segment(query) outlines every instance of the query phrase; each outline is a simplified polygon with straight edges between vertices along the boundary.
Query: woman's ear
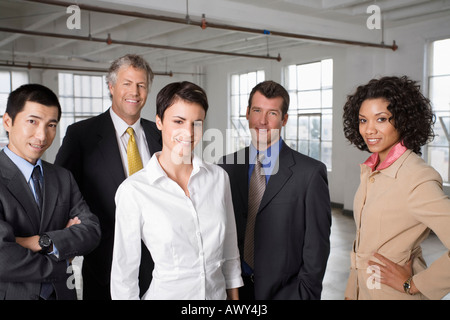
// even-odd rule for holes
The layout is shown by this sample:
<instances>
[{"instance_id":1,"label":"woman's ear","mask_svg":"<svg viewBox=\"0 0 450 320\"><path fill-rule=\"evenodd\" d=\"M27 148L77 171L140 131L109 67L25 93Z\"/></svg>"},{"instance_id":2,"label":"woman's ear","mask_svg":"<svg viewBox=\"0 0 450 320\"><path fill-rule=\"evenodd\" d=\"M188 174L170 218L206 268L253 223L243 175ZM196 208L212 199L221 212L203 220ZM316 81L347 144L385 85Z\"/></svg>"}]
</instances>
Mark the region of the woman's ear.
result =
<instances>
[{"instance_id":1,"label":"woman's ear","mask_svg":"<svg viewBox=\"0 0 450 320\"><path fill-rule=\"evenodd\" d=\"M156 124L158 129L161 130L162 130L162 121L158 115L156 115Z\"/></svg>"}]
</instances>

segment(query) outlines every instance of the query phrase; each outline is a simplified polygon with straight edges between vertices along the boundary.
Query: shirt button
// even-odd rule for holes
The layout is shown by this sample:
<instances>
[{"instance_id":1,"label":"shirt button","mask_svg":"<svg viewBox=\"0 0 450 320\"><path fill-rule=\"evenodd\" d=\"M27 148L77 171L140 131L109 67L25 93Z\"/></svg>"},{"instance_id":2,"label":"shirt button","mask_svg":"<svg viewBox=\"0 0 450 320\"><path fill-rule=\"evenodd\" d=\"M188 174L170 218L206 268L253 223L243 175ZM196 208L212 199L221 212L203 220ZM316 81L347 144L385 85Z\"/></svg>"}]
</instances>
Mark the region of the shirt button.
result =
<instances>
[{"instance_id":1,"label":"shirt button","mask_svg":"<svg viewBox=\"0 0 450 320\"><path fill-rule=\"evenodd\" d=\"M375 178L373 177L371 177L370 180L371 183L374 183L375 182Z\"/></svg>"}]
</instances>

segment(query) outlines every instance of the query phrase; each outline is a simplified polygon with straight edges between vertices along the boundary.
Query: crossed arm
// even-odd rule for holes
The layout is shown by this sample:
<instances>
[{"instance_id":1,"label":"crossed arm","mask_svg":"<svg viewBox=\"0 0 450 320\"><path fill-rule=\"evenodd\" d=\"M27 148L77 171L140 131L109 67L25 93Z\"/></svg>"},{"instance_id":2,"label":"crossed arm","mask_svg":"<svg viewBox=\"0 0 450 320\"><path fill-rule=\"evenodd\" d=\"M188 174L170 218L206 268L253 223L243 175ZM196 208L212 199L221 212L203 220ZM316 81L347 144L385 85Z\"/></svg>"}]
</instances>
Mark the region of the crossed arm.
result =
<instances>
[{"instance_id":1,"label":"crossed arm","mask_svg":"<svg viewBox=\"0 0 450 320\"><path fill-rule=\"evenodd\" d=\"M38 242L40 236L38 235L33 235L35 236L25 237L16 237L16 243L17 243L23 247L29 249L34 252L38 252L42 249L41 248ZM73 225L80 224L81 220L77 217L73 217L75 218L70 219L65 227L66 228L68 228ZM52 247L50 251L53 251L53 247Z\"/></svg>"}]
</instances>

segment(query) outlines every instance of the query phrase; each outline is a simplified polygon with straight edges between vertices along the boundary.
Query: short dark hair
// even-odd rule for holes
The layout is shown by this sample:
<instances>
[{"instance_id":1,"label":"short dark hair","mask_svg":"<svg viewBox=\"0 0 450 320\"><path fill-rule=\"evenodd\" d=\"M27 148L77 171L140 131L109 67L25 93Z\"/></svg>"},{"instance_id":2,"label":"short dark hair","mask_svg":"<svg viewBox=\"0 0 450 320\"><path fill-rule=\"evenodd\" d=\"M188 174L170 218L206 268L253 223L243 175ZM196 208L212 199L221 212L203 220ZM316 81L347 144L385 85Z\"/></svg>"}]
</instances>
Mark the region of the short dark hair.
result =
<instances>
[{"instance_id":1,"label":"short dark hair","mask_svg":"<svg viewBox=\"0 0 450 320\"><path fill-rule=\"evenodd\" d=\"M369 151L368 148L359 132L359 112L361 105L365 100L381 98L386 100L389 104L387 108L393 115L389 120L399 133L400 139L405 147L412 150L417 154L421 154L420 148L428 142L433 140L434 136L433 126L435 121L435 116L432 111L430 100L425 97L420 91L420 87L417 82L410 79L406 76L399 77L391 76L378 79L372 79L365 85L359 86L354 94L348 96L346 104L344 105L343 124L345 137L360 150Z\"/></svg>"},{"instance_id":2,"label":"short dark hair","mask_svg":"<svg viewBox=\"0 0 450 320\"><path fill-rule=\"evenodd\" d=\"M12 120L13 124L18 113L22 111L27 101L34 102L41 104L48 107L57 107L58 111L58 122L61 117L61 107L58 98L54 92L45 86L38 84L25 84L11 92L9 96L7 101L6 112Z\"/></svg>"},{"instance_id":3,"label":"short dark hair","mask_svg":"<svg viewBox=\"0 0 450 320\"><path fill-rule=\"evenodd\" d=\"M270 99L280 97L283 99L282 110L282 117L288 112L290 101L289 93L287 91L283 86L276 82L269 80L257 84L252 90L249 96L248 104L248 108L251 107L253 95L257 92L259 92L267 98Z\"/></svg>"},{"instance_id":4,"label":"short dark hair","mask_svg":"<svg viewBox=\"0 0 450 320\"><path fill-rule=\"evenodd\" d=\"M165 110L171 106L180 99L192 103L196 103L200 105L204 110L206 115L208 108L208 102L206 94L204 90L199 86L193 83L186 81L181 82L174 82L167 85L159 91L157 95L156 102L156 113L162 121L163 119Z\"/></svg>"}]
</instances>

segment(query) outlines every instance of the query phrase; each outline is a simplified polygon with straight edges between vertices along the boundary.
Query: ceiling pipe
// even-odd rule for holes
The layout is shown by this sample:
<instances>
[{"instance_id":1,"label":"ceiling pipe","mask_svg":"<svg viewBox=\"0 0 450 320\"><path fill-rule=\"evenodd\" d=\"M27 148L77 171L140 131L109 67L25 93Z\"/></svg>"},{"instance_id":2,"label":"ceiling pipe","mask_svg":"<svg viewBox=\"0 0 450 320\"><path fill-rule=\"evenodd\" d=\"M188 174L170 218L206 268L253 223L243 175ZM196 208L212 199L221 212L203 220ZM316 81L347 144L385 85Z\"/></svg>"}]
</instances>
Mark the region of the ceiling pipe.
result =
<instances>
[{"instance_id":1,"label":"ceiling pipe","mask_svg":"<svg viewBox=\"0 0 450 320\"><path fill-rule=\"evenodd\" d=\"M40 36L58 38L82 41L90 41L95 42L106 43L109 45L114 44L118 44L122 45L142 47L172 50L192 52L209 54L233 56L251 58L265 59L281 61L281 55L276 56L278 57L257 55L238 53L217 51L211 50L192 48L170 46L137 42L120 40L113 40L109 33L107 39L88 36L82 36L61 34L37 31L25 30L9 28L0 27L0 32L16 33L29 35L34 36Z\"/></svg>"},{"instance_id":2,"label":"ceiling pipe","mask_svg":"<svg viewBox=\"0 0 450 320\"><path fill-rule=\"evenodd\" d=\"M269 35L313 41L333 43L368 47L372 47L396 51L399 48L394 40L392 45L381 44L358 41L331 38L307 35L284 32L235 26L210 22L206 21L205 14L200 21L193 21L189 16L189 19L185 19L158 15L149 14L137 12L106 8L83 4L76 4L81 9L96 12L106 13L139 18L162 21L183 24L198 26L204 29L209 28L213 28L236 31L250 33ZM24 0L26 1L67 7L74 4L72 3L63 1L47 0Z\"/></svg>"},{"instance_id":3,"label":"ceiling pipe","mask_svg":"<svg viewBox=\"0 0 450 320\"><path fill-rule=\"evenodd\" d=\"M0 67L18 68L35 69L56 70L77 71L90 72L107 73L108 69L85 67L86 68L80 67L65 66L47 65L41 65L31 64L31 62L25 63L21 62L21 63L12 62L14 63L0 63ZM174 73L172 71L168 72L153 72L155 76L167 76L172 77Z\"/></svg>"}]
</instances>

